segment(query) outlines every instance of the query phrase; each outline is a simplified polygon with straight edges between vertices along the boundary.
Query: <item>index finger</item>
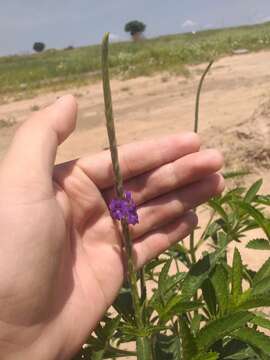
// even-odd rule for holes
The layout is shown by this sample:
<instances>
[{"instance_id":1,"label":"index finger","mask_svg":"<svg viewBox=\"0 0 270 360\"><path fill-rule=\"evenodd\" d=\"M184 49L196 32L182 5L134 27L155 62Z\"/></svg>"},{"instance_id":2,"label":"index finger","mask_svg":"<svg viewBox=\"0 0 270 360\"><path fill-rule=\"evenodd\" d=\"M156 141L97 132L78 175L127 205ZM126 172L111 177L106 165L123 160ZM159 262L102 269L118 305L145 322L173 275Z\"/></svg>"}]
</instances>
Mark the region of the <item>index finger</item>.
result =
<instances>
[{"instance_id":1,"label":"index finger","mask_svg":"<svg viewBox=\"0 0 270 360\"><path fill-rule=\"evenodd\" d=\"M136 142L119 147L119 161L123 179L126 180L144 173L176 160L188 154L199 151L200 145L199 137L194 133L191 132L181 133L182 134L168 136L155 140ZM84 172L99 188L103 190L114 185L114 177L110 152L105 150L104 152L77 160L76 165L80 167Z\"/></svg>"}]
</instances>

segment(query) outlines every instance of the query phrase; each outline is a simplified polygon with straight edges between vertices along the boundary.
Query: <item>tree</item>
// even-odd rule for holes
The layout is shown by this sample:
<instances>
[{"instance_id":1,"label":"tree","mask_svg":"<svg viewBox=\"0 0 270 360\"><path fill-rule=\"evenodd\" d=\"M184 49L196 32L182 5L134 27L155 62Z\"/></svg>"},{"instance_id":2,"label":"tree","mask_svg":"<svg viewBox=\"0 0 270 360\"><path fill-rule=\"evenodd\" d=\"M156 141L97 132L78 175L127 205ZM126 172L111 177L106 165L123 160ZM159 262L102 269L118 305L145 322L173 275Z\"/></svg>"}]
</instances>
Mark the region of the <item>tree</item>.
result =
<instances>
[{"instance_id":1,"label":"tree","mask_svg":"<svg viewBox=\"0 0 270 360\"><path fill-rule=\"evenodd\" d=\"M41 52L45 49L46 45L42 42L35 42L33 45L33 50L35 50L37 52Z\"/></svg>"},{"instance_id":2,"label":"tree","mask_svg":"<svg viewBox=\"0 0 270 360\"><path fill-rule=\"evenodd\" d=\"M141 40L142 36L142 34L145 30L146 29L146 25L142 22L135 20L128 22L125 26L125 31L128 32L129 32L135 42L136 41Z\"/></svg>"}]
</instances>

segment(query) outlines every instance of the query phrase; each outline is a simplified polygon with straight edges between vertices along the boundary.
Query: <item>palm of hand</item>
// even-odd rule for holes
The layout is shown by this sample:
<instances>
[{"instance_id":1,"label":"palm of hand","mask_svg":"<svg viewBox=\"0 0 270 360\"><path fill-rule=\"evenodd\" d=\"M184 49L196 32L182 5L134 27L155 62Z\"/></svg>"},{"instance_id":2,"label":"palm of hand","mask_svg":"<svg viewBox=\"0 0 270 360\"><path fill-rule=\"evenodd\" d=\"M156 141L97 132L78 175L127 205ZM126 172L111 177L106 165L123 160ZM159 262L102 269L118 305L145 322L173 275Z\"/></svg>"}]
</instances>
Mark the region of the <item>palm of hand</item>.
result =
<instances>
[{"instance_id":1,"label":"palm of hand","mask_svg":"<svg viewBox=\"0 0 270 360\"><path fill-rule=\"evenodd\" d=\"M77 350L117 295L124 277L121 238L119 231L109 214L107 203L113 195L113 180L109 152L56 166L52 175L52 168L57 143L51 134L44 132L44 122L31 123L31 132L37 125L38 144L30 144L37 149L35 156L26 150L23 141L28 126L18 135L0 170L0 186L2 193L0 207L0 221L2 236L0 265L6 276L1 279L0 294L1 321L6 325L4 333L0 330L0 341L11 352L19 351L18 359L31 354L44 359L67 359ZM223 190L222 178L214 172L222 166L222 159L216 151L196 152L200 149L197 137L191 134L170 137L160 140L125 146L120 150L120 163L125 181L125 188L131 190L139 207L140 224L131 229L134 245L134 258L136 266L140 266L189 233L196 224L196 217L188 211ZM58 144L72 131L75 118L74 102L69 98L55 106L43 113L57 123L54 130L58 135ZM49 152L44 152L42 144L46 143L50 134ZM15 166L9 165L15 161L22 164L22 172ZM16 346L11 346L16 338ZM29 171L25 172L24 163Z\"/></svg>"}]
</instances>

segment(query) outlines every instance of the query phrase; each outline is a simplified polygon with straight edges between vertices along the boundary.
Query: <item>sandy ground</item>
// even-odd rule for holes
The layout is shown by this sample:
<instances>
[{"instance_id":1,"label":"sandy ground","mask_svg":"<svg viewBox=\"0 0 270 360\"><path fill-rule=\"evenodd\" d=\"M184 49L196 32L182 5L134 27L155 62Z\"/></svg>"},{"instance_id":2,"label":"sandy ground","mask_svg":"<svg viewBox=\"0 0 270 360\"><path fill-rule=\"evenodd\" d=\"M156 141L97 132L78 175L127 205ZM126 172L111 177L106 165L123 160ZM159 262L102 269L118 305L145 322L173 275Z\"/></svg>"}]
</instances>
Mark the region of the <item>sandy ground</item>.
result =
<instances>
[{"instance_id":1,"label":"sandy ground","mask_svg":"<svg viewBox=\"0 0 270 360\"><path fill-rule=\"evenodd\" d=\"M270 72L269 68L270 58L270 52L260 52L255 54L238 55L224 58L215 63L208 77L204 87L201 101L200 124L200 130L203 141L203 147L217 147L224 153L226 166L228 170L243 168L249 168L254 174L247 178L247 183L261 176L264 180L264 192L270 192ZM193 129L195 94L201 72L206 64L190 68L190 74L188 78L163 74L152 77L143 77L126 81L113 80L112 85L114 106L118 137L120 144L136 140L155 137L167 134ZM73 135L60 147L57 157L58 162L69 160L85 154L97 152L107 147L107 141L104 123L104 116L102 88L100 83L76 89L70 89L68 92L76 95L79 105L79 111L77 128ZM1 143L0 148L0 158L4 153L18 124L23 121L33 112L33 107L41 108L52 102L58 97L67 92L61 92L44 94L29 100L8 103L0 106L0 119L8 124L15 122L13 126L0 128ZM256 252L245 249L241 244L244 262L248 264L253 268L258 268L270 254L266 252ZM207 218L206 212L201 212L201 223L205 222Z\"/></svg>"}]
</instances>

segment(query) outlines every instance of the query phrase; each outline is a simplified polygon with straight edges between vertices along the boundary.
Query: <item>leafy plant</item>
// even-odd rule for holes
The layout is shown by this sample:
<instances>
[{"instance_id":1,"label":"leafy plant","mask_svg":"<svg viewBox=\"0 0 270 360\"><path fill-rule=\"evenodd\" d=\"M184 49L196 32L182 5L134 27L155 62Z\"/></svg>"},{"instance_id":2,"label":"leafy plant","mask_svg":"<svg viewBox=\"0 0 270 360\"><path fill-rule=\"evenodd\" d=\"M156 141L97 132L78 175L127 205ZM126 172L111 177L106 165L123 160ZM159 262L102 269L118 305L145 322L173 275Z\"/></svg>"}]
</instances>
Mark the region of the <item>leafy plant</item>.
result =
<instances>
[{"instance_id":1,"label":"leafy plant","mask_svg":"<svg viewBox=\"0 0 270 360\"><path fill-rule=\"evenodd\" d=\"M260 238L248 240L246 247L255 251L270 249L270 220L267 214L267 210L270 204L270 196L259 194L263 180L257 180L250 188L238 187L229 190L223 195L208 201L209 220L200 237L195 233L191 236L188 248L182 242L175 245L160 256L152 261L139 273L135 273L131 258L131 244L124 220L122 224L127 256L128 281L123 287L113 306L115 315L108 314L90 337L84 347L74 359L104 359L136 356L140 360L208 360L225 359L229 360L260 359L270 359L270 339L266 332L270 327L270 319L263 309L270 306L270 257L257 271L245 265L237 245L250 235L250 230L258 230L264 235ZM104 88L107 123L114 169L116 176L116 188L120 201L124 200L121 175L118 163L108 71L108 34L103 43L103 62ZM198 129L199 99L203 81L213 62L211 62L204 73L200 83L197 97L195 131ZM136 351L126 351L120 349L132 341L136 346ZM228 252L234 247L232 263L229 260ZM203 246L205 250L200 258L197 256ZM147 291L149 282L153 291ZM236 174L228 174L227 178Z\"/></svg>"}]
</instances>

